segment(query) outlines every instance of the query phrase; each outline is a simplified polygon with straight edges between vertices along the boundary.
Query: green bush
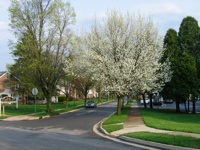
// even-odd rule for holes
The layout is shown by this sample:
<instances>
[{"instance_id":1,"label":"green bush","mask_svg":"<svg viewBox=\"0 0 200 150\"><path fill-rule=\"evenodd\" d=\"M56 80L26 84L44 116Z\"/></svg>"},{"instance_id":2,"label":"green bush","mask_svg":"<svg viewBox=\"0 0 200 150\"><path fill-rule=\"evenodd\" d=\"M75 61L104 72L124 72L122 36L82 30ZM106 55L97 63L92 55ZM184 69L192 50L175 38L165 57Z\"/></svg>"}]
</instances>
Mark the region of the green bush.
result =
<instances>
[{"instance_id":1,"label":"green bush","mask_svg":"<svg viewBox=\"0 0 200 150\"><path fill-rule=\"evenodd\" d=\"M66 96L64 95L60 95L58 98L58 102L65 102L66 98ZM69 101L74 101L75 100L76 102L77 99L71 96L69 97Z\"/></svg>"},{"instance_id":2,"label":"green bush","mask_svg":"<svg viewBox=\"0 0 200 150\"><path fill-rule=\"evenodd\" d=\"M62 95L58 97L58 102L64 102L66 98L66 96L64 95Z\"/></svg>"},{"instance_id":3,"label":"green bush","mask_svg":"<svg viewBox=\"0 0 200 150\"><path fill-rule=\"evenodd\" d=\"M76 99L74 97L70 96L69 99L69 101L75 101Z\"/></svg>"}]
</instances>

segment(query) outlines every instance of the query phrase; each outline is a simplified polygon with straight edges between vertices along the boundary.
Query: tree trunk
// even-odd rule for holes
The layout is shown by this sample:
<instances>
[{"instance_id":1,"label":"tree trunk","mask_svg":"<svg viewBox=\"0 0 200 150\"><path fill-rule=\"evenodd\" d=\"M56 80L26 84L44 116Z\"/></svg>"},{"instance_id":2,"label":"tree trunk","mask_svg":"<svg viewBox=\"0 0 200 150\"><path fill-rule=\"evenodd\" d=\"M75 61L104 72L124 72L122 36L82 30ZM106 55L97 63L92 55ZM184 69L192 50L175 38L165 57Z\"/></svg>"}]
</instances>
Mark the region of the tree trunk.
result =
<instances>
[{"instance_id":1,"label":"tree trunk","mask_svg":"<svg viewBox=\"0 0 200 150\"><path fill-rule=\"evenodd\" d=\"M180 105L179 107L180 101L178 100L176 100L176 112L179 113L180 113Z\"/></svg>"},{"instance_id":2,"label":"tree trunk","mask_svg":"<svg viewBox=\"0 0 200 150\"><path fill-rule=\"evenodd\" d=\"M187 106L186 105L186 101L184 102L185 112L188 113Z\"/></svg>"},{"instance_id":3,"label":"tree trunk","mask_svg":"<svg viewBox=\"0 0 200 150\"><path fill-rule=\"evenodd\" d=\"M68 105L69 97L70 96L66 95L66 109L68 109Z\"/></svg>"},{"instance_id":4,"label":"tree trunk","mask_svg":"<svg viewBox=\"0 0 200 150\"><path fill-rule=\"evenodd\" d=\"M86 107L87 97L87 91L85 91L84 94L84 104Z\"/></svg>"},{"instance_id":5,"label":"tree trunk","mask_svg":"<svg viewBox=\"0 0 200 150\"><path fill-rule=\"evenodd\" d=\"M120 115L121 115L121 110L122 100L122 96L117 96L118 101L117 106L117 114Z\"/></svg>"},{"instance_id":6,"label":"tree trunk","mask_svg":"<svg viewBox=\"0 0 200 150\"><path fill-rule=\"evenodd\" d=\"M147 107L145 99L145 95L143 94L142 94L144 106L144 108L148 108Z\"/></svg>"},{"instance_id":7,"label":"tree trunk","mask_svg":"<svg viewBox=\"0 0 200 150\"><path fill-rule=\"evenodd\" d=\"M26 104L27 102L25 94L23 94L22 97L22 104Z\"/></svg>"},{"instance_id":8,"label":"tree trunk","mask_svg":"<svg viewBox=\"0 0 200 150\"><path fill-rule=\"evenodd\" d=\"M190 107L189 98L188 100L188 111L186 112L190 113Z\"/></svg>"},{"instance_id":9,"label":"tree trunk","mask_svg":"<svg viewBox=\"0 0 200 150\"><path fill-rule=\"evenodd\" d=\"M107 101L109 101L109 94L107 94Z\"/></svg>"},{"instance_id":10,"label":"tree trunk","mask_svg":"<svg viewBox=\"0 0 200 150\"><path fill-rule=\"evenodd\" d=\"M45 98L46 96L47 104L47 108L46 112L49 114L53 113L52 112L52 106L51 99L51 95L46 95Z\"/></svg>"},{"instance_id":11,"label":"tree trunk","mask_svg":"<svg viewBox=\"0 0 200 150\"><path fill-rule=\"evenodd\" d=\"M101 103L101 93L99 91L98 98L98 102Z\"/></svg>"},{"instance_id":12,"label":"tree trunk","mask_svg":"<svg viewBox=\"0 0 200 150\"><path fill-rule=\"evenodd\" d=\"M122 110L124 107L125 103L124 96L122 99Z\"/></svg>"},{"instance_id":13,"label":"tree trunk","mask_svg":"<svg viewBox=\"0 0 200 150\"><path fill-rule=\"evenodd\" d=\"M151 92L150 97L150 108L153 109L153 105L152 98L153 94Z\"/></svg>"},{"instance_id":14,"label":"tree trunk","mask_svg":"<svg viewBox=\"0 0 200 150\"><path fill-rule=\"evenodd\" d=\"M193 102L193 109L192 113L195 114L196 114L196 103L194 99Z\"/></svg>"}]
</instances>

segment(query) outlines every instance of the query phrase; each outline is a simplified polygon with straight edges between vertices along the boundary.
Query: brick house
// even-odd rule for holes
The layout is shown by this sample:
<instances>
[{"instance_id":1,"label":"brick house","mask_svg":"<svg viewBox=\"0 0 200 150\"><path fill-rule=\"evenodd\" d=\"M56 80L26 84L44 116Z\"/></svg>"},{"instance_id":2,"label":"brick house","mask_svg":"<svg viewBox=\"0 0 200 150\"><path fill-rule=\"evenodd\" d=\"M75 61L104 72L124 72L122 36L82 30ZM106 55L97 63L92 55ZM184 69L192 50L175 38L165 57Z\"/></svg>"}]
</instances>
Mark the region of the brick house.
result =
<instances>
[{"instance_id":1,"label":"brick house","mask_svg":"<svg viewBox=\"0 0 200 150\"><path fill-rule=\"evenodd\" d=\"M6 71L0 71L0 97L9 96L13 96L16 98L19 98L19 96L17 95L14 96L14 93L16 92L17 88L18 85L11 86L11 85L9 86L8 82L11 81L17 81L18 79L10 75L10 73Z\"/></svg>"}]
</instances>

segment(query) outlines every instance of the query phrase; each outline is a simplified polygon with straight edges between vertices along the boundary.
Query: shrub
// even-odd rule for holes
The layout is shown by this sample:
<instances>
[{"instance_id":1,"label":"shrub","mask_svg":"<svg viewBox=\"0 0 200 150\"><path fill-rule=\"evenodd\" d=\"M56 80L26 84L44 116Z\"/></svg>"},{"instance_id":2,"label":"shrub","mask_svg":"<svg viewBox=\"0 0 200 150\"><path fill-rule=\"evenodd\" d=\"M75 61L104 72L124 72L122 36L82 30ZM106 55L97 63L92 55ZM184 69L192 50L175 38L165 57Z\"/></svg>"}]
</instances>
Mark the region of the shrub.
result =
<instances>
[{"instance_id":1,"label":"shrub","mask_svg":"<svg viewBox=\"0 0 200 150\"><path fill-rule=\"evenodd\" d=\"M75 101L76 99L74 97L70 96L69 99L69 101Z\"/></svg>"},{"instance_id":2,"label":"shrub","mask_svg":"<svg viewBox=\"0 0 200 150\"><path fill-rule=\"evenodd\" d=\"M58 102L64 102L66 98L66 96L64 95L62 95L58 97Z\"/></svg>"}]
</instances>

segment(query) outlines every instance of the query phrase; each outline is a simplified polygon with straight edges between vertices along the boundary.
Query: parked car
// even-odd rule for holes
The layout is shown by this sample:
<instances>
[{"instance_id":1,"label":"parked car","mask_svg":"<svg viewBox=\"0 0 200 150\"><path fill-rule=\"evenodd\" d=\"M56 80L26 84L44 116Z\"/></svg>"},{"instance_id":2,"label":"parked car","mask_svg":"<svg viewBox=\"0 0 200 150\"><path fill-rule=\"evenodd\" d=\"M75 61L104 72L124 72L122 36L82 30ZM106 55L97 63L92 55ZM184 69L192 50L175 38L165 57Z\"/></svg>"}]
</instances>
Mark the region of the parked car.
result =
<instances>
[{"instance_id":1,"label":"parked car","mask_svg":"<svg viewBox=\"0 0 200 150\"><path fill-rule=\"evenodd\" d=\"M145 98L146 105L147 104L151 103L149 102L151 101L147 98ZM144 100L142 98L140 101L140 104L144 104Z\"/></svg>"},{"instance_id":2,"label":"parked car","mask_svg":"<svg viewBox=\"0 0 200 150\"><path fill-rule=\"evenodd\" d=\"M163 99L158 96L155 96L154 98L153 105L157 106L161 106L162 105L162 101Z\"/></svg>"},{"instance_id":3,"label":"parked car","mask_svg":"<svg viewBox=\"0 0 200 150\"><path fill-rule=\"evenodd\" d=\"M97 107L97 103L95 101L91 100L89 100L86 104L86 108L93 108Z\"/></svg>"},{"instance_id":4,"label":"parked car","mask_svg":"<svg viewBox=\"0 0 200 150\"><path fill-rule=\"evenodd\" d=\"M157 101L154 100L153 103L153 105L157 106L161 106L162 105L162 101L159 100Z\"/></svg>"},{"instance_id":5,"label":"parked car","mask_svg":"<svg viewBox=\"0 0 200 150\"><path fill-rule=\"evenodd\" d=\"M170 104L168 103L173 103L173 100L171 99L167 99L163 101L165 102L164 103Z\"/></svg>"}]
</instances>

